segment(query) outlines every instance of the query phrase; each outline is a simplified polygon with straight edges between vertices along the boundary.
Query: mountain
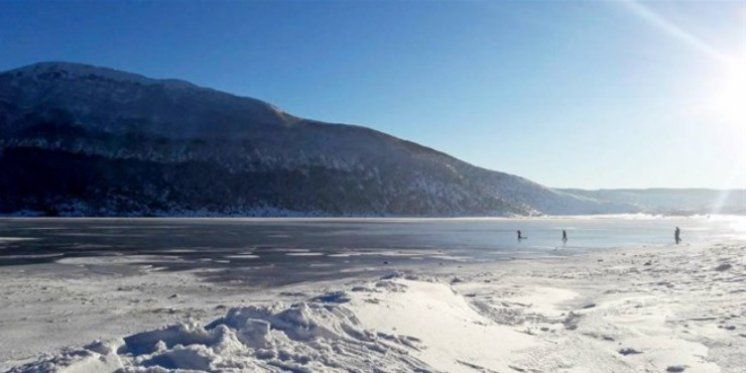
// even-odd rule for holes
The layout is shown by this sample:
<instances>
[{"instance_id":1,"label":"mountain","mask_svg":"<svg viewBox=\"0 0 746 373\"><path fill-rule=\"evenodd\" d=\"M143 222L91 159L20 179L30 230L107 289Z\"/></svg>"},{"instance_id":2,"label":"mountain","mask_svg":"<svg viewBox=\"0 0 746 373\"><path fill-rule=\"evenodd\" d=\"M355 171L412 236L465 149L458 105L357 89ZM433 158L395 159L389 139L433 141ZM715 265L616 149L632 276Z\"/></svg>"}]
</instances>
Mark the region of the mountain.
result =
<instances>
[{"instance_id":1,"label":"mountain","mask_svg":"<svg viewBox=\"0 0 746 373\"><path fill-rule=\"evenodd\" d=\"M550 189L520 177L476 167L436 150L360 126L325 123L293 116L267 103L171 79L162 80L100 67L62 62L44 62L0 73L0 214L27 213L50 215L361 215L454 216L479 215L578 214L634 211L629 203L605 202L591 196Z\"/></svg>"}]
</instances>

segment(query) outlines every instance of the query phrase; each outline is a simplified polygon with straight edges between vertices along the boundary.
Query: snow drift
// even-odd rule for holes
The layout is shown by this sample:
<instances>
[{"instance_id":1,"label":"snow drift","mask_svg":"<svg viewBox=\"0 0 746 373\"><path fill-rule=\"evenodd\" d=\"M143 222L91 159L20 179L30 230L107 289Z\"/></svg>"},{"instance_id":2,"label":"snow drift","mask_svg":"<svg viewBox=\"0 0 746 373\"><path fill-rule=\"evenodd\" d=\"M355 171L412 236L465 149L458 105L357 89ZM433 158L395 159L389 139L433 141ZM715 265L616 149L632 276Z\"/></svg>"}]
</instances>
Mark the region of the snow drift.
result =
<instances>
[{"instance_id":1,"label":"snow drift","mask_svg":"<svg viewBox=\"0 0 746 373\"><path fill-rule=\"evenodd\" d=\"M331 371L369 371L372 366L384 367L388 371L423 371L430 370L426 364L411 354L419 349L416 338L366 330L350 309L342 304L350 301L344 293L331 293L285 307L279 306L233 308L224 316L204 326L196 323L185 323L136 334L108 342L96 342L78 350L71 350L10 370L10 372L112 372L117 370L158 372L180 370L215 371L239 370L243 371L298 372Z\"/></svg>"}]
</instances>

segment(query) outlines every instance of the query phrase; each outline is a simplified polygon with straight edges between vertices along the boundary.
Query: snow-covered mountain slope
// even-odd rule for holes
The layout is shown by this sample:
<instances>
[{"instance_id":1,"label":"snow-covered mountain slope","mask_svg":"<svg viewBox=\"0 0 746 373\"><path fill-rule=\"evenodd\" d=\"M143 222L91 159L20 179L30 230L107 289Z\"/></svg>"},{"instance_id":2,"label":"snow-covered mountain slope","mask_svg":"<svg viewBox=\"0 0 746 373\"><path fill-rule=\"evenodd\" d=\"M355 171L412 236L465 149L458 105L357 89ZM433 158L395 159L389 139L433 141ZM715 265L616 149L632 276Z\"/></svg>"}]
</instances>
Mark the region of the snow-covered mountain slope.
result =
<instances>
[{"instance_id":1,"label":"snow-covered mountain slope","mask_svg":"<svg viewBox=\"0 0 746 373\"><path fill-rule=\"evenodd\" d=\"M577 214L633 211L629 204L599 202L596 198L552 190L520 177L476 167L441 152L364 127L325 123L296 117L262 101L228 94L177 80L159 80L106 68L50 61L0 73L0 174L0 213L31 211L48 214L120 215L124 214L275 215L295 214L344 215L428 215L445 216L535 214Z\"/></svg>"}]
</instances>

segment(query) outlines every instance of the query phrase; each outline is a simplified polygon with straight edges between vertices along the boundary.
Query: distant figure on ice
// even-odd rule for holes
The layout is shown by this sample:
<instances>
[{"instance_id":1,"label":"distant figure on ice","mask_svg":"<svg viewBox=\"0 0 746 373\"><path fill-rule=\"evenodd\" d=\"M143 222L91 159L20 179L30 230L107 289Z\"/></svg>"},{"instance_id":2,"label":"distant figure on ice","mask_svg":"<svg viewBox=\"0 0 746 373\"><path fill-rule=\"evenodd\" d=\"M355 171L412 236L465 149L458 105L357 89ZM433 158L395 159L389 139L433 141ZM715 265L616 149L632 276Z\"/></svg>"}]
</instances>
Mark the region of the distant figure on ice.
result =
<instances>
[{"instance_id":1,"label":"distant figure on ice","mask_svg":"<svg viewBox=\"0 0 746 373\"><path fill-rule=\"evenodd\" d=\"M677 244L679 244L681 240L680 233L681 231L679 227L676 227L675 229L674 236L676 245Z\"/></svg>"},{"instance_id":2,"label":"distant figure on ice","mask_svg":"<svg viewBox=\"0 0 746 373\"><path fill-rule=\"evenodd\" d=\"M566 230L563 229L562 232L562 239L563 243L566 243L568 239L567 233Z\"/></svg>"},{"instance_id":3,"label":"distant figure on ice","mask_svg":"<svg viewBox=\"0 0 746 373\"><path fill-rule=\"evenodd\" d=\"M526 238L526 237L523 236L521 230L517 230L517 238L518 240L522 240Z\"/></svg>"}]
</instances>

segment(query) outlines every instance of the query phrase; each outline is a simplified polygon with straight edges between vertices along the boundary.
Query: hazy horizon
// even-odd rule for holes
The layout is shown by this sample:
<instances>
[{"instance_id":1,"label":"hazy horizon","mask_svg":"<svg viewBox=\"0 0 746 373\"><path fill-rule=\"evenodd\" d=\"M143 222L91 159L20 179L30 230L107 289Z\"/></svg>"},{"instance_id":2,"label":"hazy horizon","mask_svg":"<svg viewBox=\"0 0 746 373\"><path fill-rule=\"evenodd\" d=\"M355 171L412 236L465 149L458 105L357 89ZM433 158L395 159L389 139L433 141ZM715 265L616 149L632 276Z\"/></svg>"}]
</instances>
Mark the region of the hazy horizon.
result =
<instances>
[{"instance_id":1,"label":"hazy horizon","mask_svg":"<svg viewBox=\"0 0 746 373\"><path fill-rule=\"evenodd\" d=\"M746 5L741 2L649 2L415 3L353 3L337 2L291 3L32 3L11 1L0 3L0 50L5 51L0 71L42 61L61 60L104 66L157 78L176 78L239 95L262 99L295 115L330 122L364 125L441 151L478 166L518 175L554 188L610 189L629 188L678 188L741 189L745 187L746 112L742 103L746 98Z\"/></svg>"}]
</instances>

